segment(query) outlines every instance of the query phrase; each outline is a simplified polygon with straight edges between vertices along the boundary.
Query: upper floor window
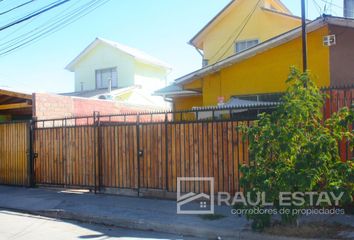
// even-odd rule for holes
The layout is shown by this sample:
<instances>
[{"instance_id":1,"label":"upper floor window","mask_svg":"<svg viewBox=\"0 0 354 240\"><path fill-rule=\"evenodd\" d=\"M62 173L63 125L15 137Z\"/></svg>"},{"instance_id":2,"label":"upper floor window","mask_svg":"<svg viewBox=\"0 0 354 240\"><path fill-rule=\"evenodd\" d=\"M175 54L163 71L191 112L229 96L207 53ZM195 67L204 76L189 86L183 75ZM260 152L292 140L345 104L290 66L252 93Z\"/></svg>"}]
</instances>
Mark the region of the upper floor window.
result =
<instances>
[{"instance_id":1,"label":"upper floor window","mask_svg":"<svg viewBox=\"0 0 354 240\"><path fill-rule=\"evenodd\" d=\"M105 69L100 69L95 71L96 79L96 89L104 89L109 87L109 83L111 79L111 86L112 88L116 88L118 87L118 83L117 68L109 68Z\"/></svg>"},{"instance_id":2,"label":"upper floor window","mask_svg":"<svg viewBox=\"0 0 354 240\"><path fill-rule=\"evenodd\" d=\"M259 42L258 38L253 40L237 41L235 45L235 49L236 53L238 53L254 46L258 44Z\"/></svg>"}]
</instances>

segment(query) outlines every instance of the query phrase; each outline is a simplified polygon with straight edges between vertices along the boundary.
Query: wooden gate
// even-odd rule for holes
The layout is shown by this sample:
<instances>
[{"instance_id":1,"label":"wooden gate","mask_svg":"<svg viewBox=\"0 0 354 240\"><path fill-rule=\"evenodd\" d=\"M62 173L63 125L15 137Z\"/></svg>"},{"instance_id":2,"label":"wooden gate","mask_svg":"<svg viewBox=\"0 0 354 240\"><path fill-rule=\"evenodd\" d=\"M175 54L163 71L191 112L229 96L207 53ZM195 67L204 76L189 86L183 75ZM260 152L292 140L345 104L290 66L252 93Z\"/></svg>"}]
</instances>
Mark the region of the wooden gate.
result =
<instances>
[{"instance_id":1,"label":"wooden gate","mask_svg":"<svg viewBox=\"0 0 354 240\"><path fill-rule=\"evenodd\" d=\"M92 126L74 126L76 127L36 128L34 134L34 151L36 156L34 165L35 181L38 184L49 185L70 186L90 188L94 188L96 184L96 169L97 169L95 160L97 152L97 147L95 143L96 135L96 129Z\"/></svg>"},{"instance_id":2,"label":"wooden gate","mask_svg":"<svg viewBox=\"0 0 354 240\"><path fill-rule=\"evenodd\" d=\"M137 139L137 128L135 124L125 124L123 125L114 125L110 126L103 125L99 127L99 136L97 144L99 145L98 162L99 169L98 173L100 178L99 187L107 189L114 188L135 190L139 188L138 183Z\"/></svg>"},{"instance_id":3,"label":"wooden gate","mask_svg":"<svg viewBox=\"0 0 354 240\"><path fill-rule=\"evenodd\" d=\"M149 189L158 189L163 190L167 189L168 178L167 159L168 154L167 141L167 125L163 123L145 123L140 125L139 126L139 132L138 136L139 146L139 177L140 179L139 184L140 188Z\"/></svg>"},{"instance_id":4,"label":"wooden gate","mask_svg":"<svg viewBox=\"0 0 354 240\"><path fill-rule=\"evenodd\" d=\"M140 192L150 195L156 193L177 191L177 177L215 177L215 190L233 193L239 190L239 166L249 163L247 142L244 142L237 126L250 123L232 120L212 121L173 121L166 117L156 122L128 122L126 118L122 120L112 117L101 117L85 121L81 119L62 119L55 121L47 120L37 122L34 133L34 150L37 156L35 163L35 179L37 184L71 187L81 187L103 191L135 194ZM202 183L196 184L192 183L181 186L182 191L209 192L208 186Z\"/></svg>"},{"instance_id":5,"label":"wooden gate","mask_svg":"<svg viewBox=\"0 0 354 240\"><path fill-rule=\"evenodd\" d=\"M31 171L30 154L30 122L17 122L15 123L1 123L0 126L0 184L12 185L29 186L30 182Z\"/></svg>"}]
</instances>

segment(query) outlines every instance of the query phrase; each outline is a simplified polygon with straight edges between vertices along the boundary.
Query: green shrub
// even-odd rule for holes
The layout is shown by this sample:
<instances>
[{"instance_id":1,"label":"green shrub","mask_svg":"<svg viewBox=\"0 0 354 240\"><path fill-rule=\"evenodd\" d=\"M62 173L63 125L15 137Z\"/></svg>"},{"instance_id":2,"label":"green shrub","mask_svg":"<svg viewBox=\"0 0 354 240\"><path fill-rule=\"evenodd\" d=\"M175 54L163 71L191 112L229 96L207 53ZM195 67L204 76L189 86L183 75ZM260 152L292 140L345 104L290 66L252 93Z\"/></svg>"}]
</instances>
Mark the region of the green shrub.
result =
<instances>
[{"instance_id":1,"label":"green shrub","mask_svg":"<svg viewBox=\"0 0 354 240\"><path fill-rule=\"evenodd\" d=\"M323 120L322 109L325 97L310 78L308 73L302 73L293 67L287 81L289 86L282 99L282 104L271 114L261 114L256 122L251 127L241 126L244 136L248 137L250 154L254 163L249 166L241 166L242 175L241 182L242 187L253 196L258 192L266 192L266 201L273 203L276 208L283 208L279 203L279 192L326 192L345 193L340 201L343 205L352 202L353 190L353 162L349 160L342 162L339 155L338 144L343 138L349 142L351 147L353 142L353 132L347 127L353 123L353 112L344 108L327 120ZM270 225L270 214L266 215L248 214L247 217L252 220L254 229L261 229ZM294 223L299 215L291 213L282 215L282 221L286 223ZM309 201L307 197L305 203L301 207L292 205L285 207L291 210L297 208L304 208L309 207ZM264 206L255 206L262 209Z\"/></svg>"}]
</instances>

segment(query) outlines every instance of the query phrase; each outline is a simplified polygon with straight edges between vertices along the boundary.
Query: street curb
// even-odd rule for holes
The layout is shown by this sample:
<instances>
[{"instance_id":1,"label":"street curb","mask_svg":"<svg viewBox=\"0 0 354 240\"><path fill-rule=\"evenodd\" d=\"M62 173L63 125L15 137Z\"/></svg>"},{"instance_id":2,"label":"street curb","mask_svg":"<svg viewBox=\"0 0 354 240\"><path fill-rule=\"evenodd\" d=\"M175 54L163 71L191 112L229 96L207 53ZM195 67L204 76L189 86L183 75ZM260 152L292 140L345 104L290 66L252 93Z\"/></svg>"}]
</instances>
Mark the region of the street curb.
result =
<instances>
[{"instance_id":1,"label":"street curb","mask_svg":"<svg viewBox=\"0 0 354 240\"><path fill-rule=\"evenodd\" d=\"M40 211L35 213L36 214L52 218L71 220L74 220L82 222L111 226L137 230L148 231L152 231L173 234L187 236L199 237L206 238L218 238L219 236L223 238L231 238L235 239L235 236L240 236L240 230L233 229L226 232L224 228L221 234L217 232L221 229L213 228L196 228L190 225L185 224L177 224L179 225L149 221L141 220L134 220L123 218L116 217L114 218L93 216L71 212L61 211Z\"/></svg>"},{"instance_id":2,"label":"street curb","mask_svg":"<svg viewBox=\"0 0 354 240\"><path fill-rule=\"evenodd\" d=\"M239 229L232 229L228 231L222 230L222 233L217 232L221 230L217 228L196 228L190 225L184 225L180 224L176 225L168 224L163 224L155 222L140 220L139 221L133 220L129 220L122 218L114 218L93 216L60 210L53 210L43 211L6 208L0 207L0 209L17 212L51 218L65 220L71 220L84 223L102 225L142 231L152 231L171 234L180 235L187 237L195 237L207 239L228 239L239 240L243 239L254 240L304 240L306 239L267 235Z\"/></svg>"}]
</instances>

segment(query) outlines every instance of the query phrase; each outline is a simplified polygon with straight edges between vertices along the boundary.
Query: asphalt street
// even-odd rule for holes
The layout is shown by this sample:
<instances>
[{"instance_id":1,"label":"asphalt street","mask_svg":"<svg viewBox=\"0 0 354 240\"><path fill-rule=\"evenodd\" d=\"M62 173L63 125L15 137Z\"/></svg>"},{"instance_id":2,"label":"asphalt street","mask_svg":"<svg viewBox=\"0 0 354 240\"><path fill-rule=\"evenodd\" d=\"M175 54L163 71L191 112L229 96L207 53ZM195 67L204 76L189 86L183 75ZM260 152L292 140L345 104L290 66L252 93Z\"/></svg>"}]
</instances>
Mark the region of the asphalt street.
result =
<instances>
[{"instance_id":1,"label":"asphalt street","mask_svg":"<svg viewBox=\"0 0 354 240\"><path fill-rule=\"evenodd\" d=\"M111 239L187 239L180 236L146 231L138 231L118 228L87 224L71 221L64 221L47 218L14 212L0 210L0 240L59 240L84 239L102 240Z\"/></svg>"}]
</instances>

